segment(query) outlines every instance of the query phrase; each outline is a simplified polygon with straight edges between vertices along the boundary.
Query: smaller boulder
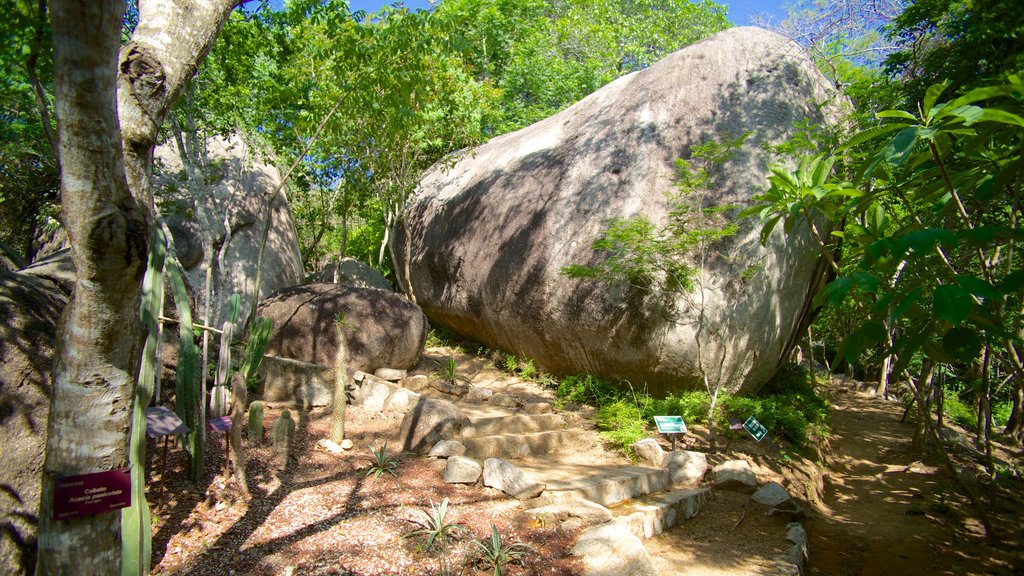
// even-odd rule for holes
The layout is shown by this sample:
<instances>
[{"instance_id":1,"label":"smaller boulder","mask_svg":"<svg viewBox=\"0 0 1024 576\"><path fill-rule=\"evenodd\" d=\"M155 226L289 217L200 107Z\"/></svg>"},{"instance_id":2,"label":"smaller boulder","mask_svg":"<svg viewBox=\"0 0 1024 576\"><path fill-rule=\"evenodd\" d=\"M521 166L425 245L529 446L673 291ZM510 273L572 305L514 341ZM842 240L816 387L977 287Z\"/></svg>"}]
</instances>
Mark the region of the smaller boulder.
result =
<instances>
[{"instance_id":1,"label":"smaller boulder","mask_svg":"<svg viewBox=\"0 0 1024 576\"><path fill-rule=\"evenodd\" d=\"M394 382L398 382L407 377L408 373L407 370L391 368L380 368L375 371L373 375L383 380Z\"/></svg>"},{"instance_id":2,"label":"smaller boulder","mask_svg":"<svg viewBox=\"0 0 1024 576\"><path fill-rule=\"evenodd\" d=\"M407 412L411 406L419 396L419 395L402 388L393 389L386 400L384 406L384 410L395 412L403 414Z\"/></svg>"},{"instance_id":3,"label":"smaller boulder","mask_svg":"<svg viewBox=\"0 0 1024 576\"><path fill-rule=\"evenodd\" d=\"M451 439L458 435L462 428L469 425L469 419L459 408L450 402L421 396L403 418L400 429L399 436L403 451L419 453L425 453L440 440Z\"/></svg>"},{"instance_id":4,"label":"smaller boulder","mask_svg":"<svg viewBox=\"0 0 1024 576\"><path fill-rule=\"evenodd\" d=\"M759 488L751 497L754 502L771 508L782 507L791 501L791 497L783 486L777 482L771 482Z\"/></svg>"},{"instance_id":5,"label":"smaller boulder","mask_svg":"<svg viewBox=\"0 0 1024 576\"><path fill-rule=\"evenodd\" d=\"M700 483L709 469L706 454L700 452L680 450L669 452L665 459L665 465L669 470L671 480L674 485L694 486Z\"/></svg>"},{"instance_id":6,"label":"smaller boulder","mask_svg":"<svg viewBox=\"0 0 1024 576\"><path fill-rule=\"evenodd\" d=\"M631 445L630 447L635 455L642 461L647 463L652 466L661 467L665 459L665 452L657 441L652 438L644 438Z\"/></svg>"},{"instance_id":7,"label":"smaller boulder","mask_svg":"<svg viewBox=\"0 0 1024 576\"><path fill-rule=\"evenodd\" d=\"M489 458L484 462L483 477L485 486L497 489L519 500L524 500L537 497L546 489L546 485L538 483L531 477L512 464L500 458Z\"/></svg>"},{"instance_id":8,"label":"smaller boulder","mask_svg":"<svg viewBox=\"0 0 1024 576\"><path fill-rule=\"evenodd\" d=\"M494 394L493 390L486 388L474 387L470 388L466 396L467 400L475 402L487 402Z\"/></svg>"},{"instance_id":9,"label":"smaller boulder","mask_svg":"<svg viewBox=\"0 0 1024 576\"><path fill-rule=\"evenodd\" d=\"M429 386L429 377L424 375L414 375L412 376L407 376L399 381L400 386L414 392L418 392Z\"/></svg>"},{"instance_id":10,"label":"smaller boulder","mask_svg":"<svg viewBox=\"0 0 1024 576\"><path fill-rule=\"evenodd\" d=\"M428 454L428 457L437 458L448 458L454 456L462 456L465 454L466 450L465 446L460 442L452 440L443 440L435 444Z\"/></svg>"},{"instance_id":11,"label":"smaller boulder","mask_svg":"<svg viewBox=\"0 0 1024 576\"><path fill-rule=\"evenodd\" d=\"M481 464L474 459L458 455L452 455L447 460L443 473L443 478L446 483L453 484L476 484L480 478L483 470Z\"/></svg>"},{"instance_id":12,"label":"smaller boulder","mask_svg":"<svg viewBox=\"0 0 1024 576\"><path fill-rule=\"evenodd\" d=\"M392 388L383 382L366 379L362 387L360 396L362 409L372 412L379 412L383 410L386 402L392 392Z\"/></svg>"},{"instance_id":13,"label":"smaller boulder","mask_svg":"<svg viewBox=\"0 0 1024 576\"><path fill-rule=\"evenodd\" d=\"M317 443L318 447L332 454L340 454L345 450L342 446L329 439L320 439Z\"/></svg>"},{"instance_id":14,"label":"smaller boulder","mask_svg":"<svg viewBox=\"0 0 1024 576\"><path fill-rule=\"evenodd\" d=\"M585 573L598 576L657 576L659 573L642 541L633 533L628 523L620 519L590 528L580 534L576 544L572 550L572 555L582 558L585 568Z\"/></svg>"},{"instance_id":15,"label":"smaller boulder","mask_svg":"<svg viewBox=\"0 0 1024 576\"><path fill-rule=\"evenodd\" d=\"M514 408L518 406L518 402L516 398L510 395L502 393L495 393L489 398L489 403L496 406Z\"/></svg>"},{"instance_id":16,"label":"smaller boulder","mask_svg":"<svg viewBox=\"0 0 1024 576\"><path fill-rule=\"evenodd\" d=\"M715 489L731 490L745 492L753 492L757 487L757 479L749 464L744 460L729 460L715 466L713 470L715 477Z\"/></svg>"},{"instance_id":17,"label":"smaller boulder","mask_svg":"<svg viewBox=\"0 0 1024 576\"><path fill-rule=\"evenodd\" d=\"M343 450L351 450L354 446L354 442L350 439L344 439L341 443L340 445Z\"/></svg>"},{"instance_id":18,"label":"smaller boulder","mask_svg":"<svg viewBox=\"0 0 1024 576\"><path fill-rule=\"evenodd\" d=\"M542 526L551 523L558 523L563 530L571 530L595 526L612 520L613 514L609 509L599 504L580 498L576 498L526 510L522 513L523 517L533 524Z\"/></svg>"},{"instance_id":19,"label":"smaller boulder","mask_svg":"<svg viewBox=\"0 0 1024 576\"><path fill-rule=\"evenodd\" d=\"M530 402L523 405L523 413L534 415L541 414L545 414L553 412L552 404L548 402Z\"/></svg>"}]
</instances>

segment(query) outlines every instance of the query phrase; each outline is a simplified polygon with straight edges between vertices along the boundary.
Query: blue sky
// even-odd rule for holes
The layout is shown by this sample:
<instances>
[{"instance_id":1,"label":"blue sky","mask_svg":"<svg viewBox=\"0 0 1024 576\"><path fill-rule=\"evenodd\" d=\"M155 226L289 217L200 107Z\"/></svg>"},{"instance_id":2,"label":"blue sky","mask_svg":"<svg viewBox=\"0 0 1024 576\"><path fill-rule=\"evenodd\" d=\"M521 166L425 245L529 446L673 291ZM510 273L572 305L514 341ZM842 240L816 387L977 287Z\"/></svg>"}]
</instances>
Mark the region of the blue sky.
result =
<instances>
[{"instance_id":1,"label":"blue sky","mask_svg":"<svg viewBox=\"0 0 1024 576\"><path fill-rule=\"evenodd\" d=\"M728 7L729 20L738 25L747 25L751 23L751 19L755 14L764 13L771 14L778 20L784 16L787 0L717 0ZM348 0L351 11L364 10L368 13L376 12L382 5L394 3L386 0ZM404 5L411 9L424 9L429 7L429 2L425 0L405 0ZM280 6L283 0L271 0L271 6Z\"/></svg>"}]
</instances>

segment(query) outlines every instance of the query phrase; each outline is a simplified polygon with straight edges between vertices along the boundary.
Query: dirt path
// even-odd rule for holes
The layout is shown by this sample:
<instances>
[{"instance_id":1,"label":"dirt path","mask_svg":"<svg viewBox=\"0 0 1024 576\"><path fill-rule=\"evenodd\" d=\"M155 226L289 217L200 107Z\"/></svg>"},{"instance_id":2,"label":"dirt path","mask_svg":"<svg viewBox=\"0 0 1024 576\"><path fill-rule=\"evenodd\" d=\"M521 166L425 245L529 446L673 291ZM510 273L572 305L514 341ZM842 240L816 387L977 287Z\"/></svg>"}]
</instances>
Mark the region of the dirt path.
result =
<instances>
[{"instance_id":1,"label":"dirt path","mask_svg":"<svg viewBox=\"0 0 1024 576\"><path fill-rule=\"evenodd\" d=\"M825 576L867 576L885 574L915 575L1014 574L1006 549L991 550L981 538L981 528L950 477L940 466L937 458L921 459L909 450L914 425L900 422L901 406L843 386L832 389L833 404L831 454L828 458L825 497L816 515L806 523L810 538L809 574Z\"/></svg>"}]
</instances>

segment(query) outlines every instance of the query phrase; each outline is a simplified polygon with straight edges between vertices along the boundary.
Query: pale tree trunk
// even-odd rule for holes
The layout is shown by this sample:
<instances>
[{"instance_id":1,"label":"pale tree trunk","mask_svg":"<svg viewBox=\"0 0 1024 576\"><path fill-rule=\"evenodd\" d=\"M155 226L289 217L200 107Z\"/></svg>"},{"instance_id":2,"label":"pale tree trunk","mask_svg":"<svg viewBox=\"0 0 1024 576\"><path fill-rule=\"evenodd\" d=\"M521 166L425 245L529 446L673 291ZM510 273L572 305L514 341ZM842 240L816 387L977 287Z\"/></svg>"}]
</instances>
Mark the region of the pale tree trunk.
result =
<instances>
[{"instance_id":1,"label":"pale tree trunk","mask_svg":"<svg viewBox=\"0 0 1024 576\"><path fill-rule=\"evenodd\" d=\"M78 278L59 328L40 505L37 574L108 574L120 566L120 511L57 522L52 520L54 481L58 477L126 467L130 416L142 334L137 319L142 277L146 266L150 223L146 208L151 205L149 182L153 146L165 115L211 45L234 1L143 2L133 42L120 47L120 30L124 4L123 0L96 0L91 2L51 1L54 42L54 73L61 171L61 204Z\"/></svg>"}]
</instances>

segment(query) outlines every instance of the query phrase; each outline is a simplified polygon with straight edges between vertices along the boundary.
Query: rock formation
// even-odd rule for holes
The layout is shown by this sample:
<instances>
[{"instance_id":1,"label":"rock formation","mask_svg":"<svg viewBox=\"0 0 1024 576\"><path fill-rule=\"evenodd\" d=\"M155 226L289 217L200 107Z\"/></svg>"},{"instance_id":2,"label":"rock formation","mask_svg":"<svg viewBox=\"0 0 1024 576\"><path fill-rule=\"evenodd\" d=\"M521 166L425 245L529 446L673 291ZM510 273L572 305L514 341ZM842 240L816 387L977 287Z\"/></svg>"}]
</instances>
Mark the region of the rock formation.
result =
<instances>
[{"instance_id":1,"label":"rock formation","mask_svg":"<svg viewBox=\"0 0 1024 576\"><path fill-rule=\"evenodd\" d=\"M67 298L54 283L29 275L0 270L0 443L3 447L4 459L0 474L0 574L31 574L34 570L36 549L37 517L51 387L51 375L56 329Z\"/></svg>"},{"instance_id":2,"label":"rock formation","mask_svg":"<svg viewBox=\"0 0 1024 576\"><path fill-rule=\"evenodd\" d=\"M843 103L796 43L757 28L733 28L672 54L649 68L618 79L559 114L441 162L423 177L393 241L397 271L405 271L405 234L411 237L409 274L417 300L431 320L481 342L535 360L539 366L556 373L592 373L663 391L699 385L695 339L699 313L696 295L671 301L618 286L567 278L560 273L567 264L594 264L600 256L591 249L610 218L643 214L656 224L665 223L679 158L690 158L694 146L750 134L732 157L713 170L710 191L690 194L687 201L695 208L745 204L765 186L769 157L763 146L786 141L797 122L836 123ZM776 230L765 249L760 245L757 219L746 219L735 236L715 244L704 292L704 366L731 391L756 391L773 374L803 330L810 300L825 270L807 232L788 235Z\"/></svg>"},{"instance_id":3,"label":"rock formation","mask_svg":"<svg viewBox=\"0 0 1024 576\"><path fill-rule=\"evenodd\" d=\"M221 314L212 320L218 327L227 315L226 300L236 292L242 297L242 318L251 310L258 257L267 207L267 201L281 180L280 172L238 137L212 138L207 141L205 164L198 175L191 179L177 147L170 143L158 147L155 152L159 170L153 186L162 197L161 209L175 242L175 247L198 305L202 308L207 267L214 266L214 306L220 308ZM285 194L282 190L273 196L270 228L264 255L259 300L282 288L302 284L303 270L297 234ZM227 245L220 264L220 251L227 237ZM202 310L193 315L202 319Z\"/></svg>"},{"instance_id":4,"label":"rock formation","mask_svg":"<svg viewBox=\"0 0 1024 576\"><path fill-rule=\"evenodd\" d=\"M360 288L339 284L313 284L287 288L276 293L262 302L257 311L258 316L272 318L273 326L265 354L329 366L333 365L337 347L335 321L343 321L348 354L348 366L351 371L361 370L370 373L381 367L411 368L416 365L424 344L428 328L427 322L420 308L397 293L368 288Z\"/></svg>"}]
</instances>

